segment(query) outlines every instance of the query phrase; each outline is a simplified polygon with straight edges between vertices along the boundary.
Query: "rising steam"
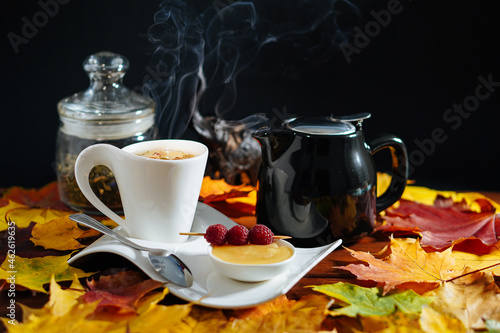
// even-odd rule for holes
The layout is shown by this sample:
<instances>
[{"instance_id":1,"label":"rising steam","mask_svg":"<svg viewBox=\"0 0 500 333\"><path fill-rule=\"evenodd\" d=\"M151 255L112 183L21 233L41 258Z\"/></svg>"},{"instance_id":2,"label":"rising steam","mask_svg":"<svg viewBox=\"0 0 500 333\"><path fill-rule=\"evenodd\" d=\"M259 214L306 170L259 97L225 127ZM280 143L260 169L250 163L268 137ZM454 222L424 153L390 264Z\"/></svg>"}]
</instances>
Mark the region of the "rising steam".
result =
<instances>
[{"instance_id":1,"label":"rising steam","mask_svg":"<svg viewBox=\"0 0 500 333\"><path fill-rule=\"evenodd\" d=\"M211 116L221 120L233 106L237 97L236 77L244 72L261 75L280 75L297 80L312 66L318 66L329 60L346 38L350 25L341 23L348 16L356 12L356 7L346 0L259 1L211 0L201 6L200 1L164 0L154 18L154 23L147 32L154 49L151 64L163 80L152 80L144 86L145 91L153 97L157 104L157 122L162 138L176 138L182 136L195 113L199 116Z\"/></svg>"}]
</instances>

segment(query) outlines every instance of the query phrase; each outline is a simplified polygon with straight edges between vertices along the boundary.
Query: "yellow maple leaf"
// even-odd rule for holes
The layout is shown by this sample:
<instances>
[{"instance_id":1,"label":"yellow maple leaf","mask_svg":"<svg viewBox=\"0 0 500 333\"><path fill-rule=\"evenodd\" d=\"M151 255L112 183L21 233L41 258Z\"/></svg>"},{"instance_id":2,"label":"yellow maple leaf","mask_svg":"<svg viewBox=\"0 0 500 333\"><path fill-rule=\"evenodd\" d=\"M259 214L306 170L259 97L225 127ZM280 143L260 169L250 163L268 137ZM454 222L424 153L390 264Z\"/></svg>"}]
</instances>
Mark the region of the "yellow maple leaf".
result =
<instances>
[{"instance_id":1,"label":"yellow maple leaf","mask_svg":"<svg viewBox=\"0 0 500 333\"><path fill-rule=\"evenodd\" d=\"M220 332L237 332L241 333L252 332L316 332L321 329L321 325L326 315L326 311L330 302L327 297L316 295L309 295L303 297L297 301L284 299L285 301L279 299L275 302L267 303L262 306L269 307L260 315L238 318L231 318L225 329Z\"/></svg>"},{"instance_id":2,"label":"yellow maple leaf","mask_svg":"<svg viewBox=\"0 0 500 333\"><path fill-rule=\"evenodd\" d=\"M185 332L191 332L191 330L185 321L185 319L189 314L193 304L173 305L168 305L155 304L148 307L146 311L142 312L139 316L133 318L127 323L127 327L131 332L152 333Z\"/></svg>"},{"instance_id":3,"label":"yellow maple leaf","mask_svg":"<svg viewBox=\"0 0 500 333\"><path fill-rule=\"evenodd\" d=\"M431 307L441 313L460 320L467 329L485 329L484 322L485 319L500 321L500 289L496 284L491 272L472 272L452 281L444 283L438 288L427 293L425 296L429 296L436 297L435 301L430 304Z\"/></svg>"},{"instance_id":4,"label":"yellow maple leaf","mask_svg":"<svg viewBox=\"0 0 500 333\"><path fill-rule=\"evenodd\" d=\"M473 192L440 191L420 186L410 185L412 186L406 186L401 198L407 200L429 205L433 205L438 195L448 198L452 198L453 202L460 202L463 200L470 206L473 211L479 212L482 210L475 200L479 199L486 199L495 207L497 212L500 212L500 204L479 193ZM389 186L391 179L391 175L384 173L377 173L377 196L380 196Z\"/></svg>"},{"instance_id":5,"label":"yellow maple leaf","mask_svg":"<svg viewBox=\"0 0 500 333\"><path fill-rule=\"evenodd\" d=\"M9 200L9 204L0 208L0 231L7 229L7 221L14 221L17 226L21 228L25 228L29 226L31 222L43 224L52 220L58 218L71 214L70 212L49 208L32 208Z\"/></svg>"},{"instance_id":6,"label":"yellow maple leaf","mask_svg":"<svg viewBox=\"0 0 500 333\"><path fill-rule=\"evenodd\" d=\"M73 279L74 273L79 277L87 277L94 273L88 273L76 268L70 267L67 262L71 254L62 256L49 256L33 258L24 258L16 256L13 260L7 257L0 267L0 280L14 281L16 285L20 285L32 290L47 293L43 286L51 281L52 274L54 274L56 281L68 281Z\"/></svg>"},{"instance_id":7,"label":"yellow maple leaf","mask_svg":"<svg viewBox=\"0 0 500 333\"><path fill-rule=\"evenodd\" d=\"M377 259L370 253L348 249L351 255L358 259L368 263L368 266L361 264L353 264L336 268L347 270L354 274L361 280L369 280L384 283L384 294L399 285L410 282L421 283L440 283L460 275L460 272L455 271L455 259L450 248L442 252L435 252L427 253L421 247L418 239L395 239L391 237L390 242L391 254L385 258L381 259Z\"/></svg>"},{"instance_id":8,"label":"yellow maple leaf","mask_svg":"<svg viewBox=\"0 0 500 333\"><path fill-rule=\"evenodd\" d=\"M198 306L194 306L191 311L189 315L185 320L186 324L192 331L199 332L207 332L205 333L219 332L226 327L228 321L225 315L222 310L218 309L211 309Z\"/></svg>"},{"instance_id":9,"label":"yellow maple leaf","mask_svg":"<svg viewBox=\"0 0 500 333\"><path fill-rule=\"evenodd\" d=\"M77 239L98 235L99 233L93 229L83 230L79 228L76 222L70 220L68 216L64 216L43 224L37 223L32 230L32 238L29 239L36 245L40 245L46 249L65 250L75 250L84 247Z\"/></svg>"},{"instance_id":10,"label":"yellow maple leaf","mask_svg":"<svg viewBox=\"0 0 500 333\"><path fill-rule=\"evenodd\" d=\"M85 289L81 284L76 273L73 277L72 283L68 289L62 289L60 285L56 282L54 274L52 275L50 285L50 297L47 306L51 308L52 315L59 316L65 315L70 309L78 303L78 298L85 293Z\"/></svg>"},{"instance_id":11,"label":"yellow maple leaf","mask_svg":"<svg viewBox=\"0 0 500 333\"><path fill-rule=\"evenodd\" d=\"M6 324L8 333L56 333L79 332L91 332L93 333L108 332L109 327L113 325L112 322L93 320L88 320L89 315L91 315L98 303L93 303L91 304L78 304L71 308L65 315L59 316L55 316L49 313L38 313L38 315L31 314L23 323L18 323L14 325ZM5 318L1 318L5 324Z\"/></svg>"},{"instance_id":12,"label":"yellow maple leaf","mask_svg":"<svg viewBox=\"0 0 500 333\"><path fill-rule=\"evenodd\" d=\"M10 211L21 208L22 209L26 208L26 206L9 200L8 204L2 207L0 207L0 231L6 230L8 227L8 223L10 220L8 219L8 215ZM27 225L21 227L26 227L29 225L29 221Z\"/></svg>"}]
</instances>

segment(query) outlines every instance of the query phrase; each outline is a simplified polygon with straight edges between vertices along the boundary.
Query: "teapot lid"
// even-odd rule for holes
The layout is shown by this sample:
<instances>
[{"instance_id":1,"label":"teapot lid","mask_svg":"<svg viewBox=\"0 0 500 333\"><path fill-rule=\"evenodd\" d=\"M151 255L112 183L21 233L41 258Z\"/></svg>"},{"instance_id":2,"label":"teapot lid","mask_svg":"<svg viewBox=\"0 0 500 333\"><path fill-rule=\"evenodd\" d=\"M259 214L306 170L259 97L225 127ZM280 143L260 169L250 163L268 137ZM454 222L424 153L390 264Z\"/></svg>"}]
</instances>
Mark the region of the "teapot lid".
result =
<instances>
[{"instance_id":1,"label":"teapot lid","mask_svg":"<svg viewBox=\"0 0 500 333\"><path fill-rule=\"evenodd\" d=\"M311 135L325 135L327 136L352 134L356 132L356 127L352 124L348 122L340 121L330 117L299 117L295 118L288 119L283 122L283 126L288 129L298 132Z\"/></svg>"}]
</instances>

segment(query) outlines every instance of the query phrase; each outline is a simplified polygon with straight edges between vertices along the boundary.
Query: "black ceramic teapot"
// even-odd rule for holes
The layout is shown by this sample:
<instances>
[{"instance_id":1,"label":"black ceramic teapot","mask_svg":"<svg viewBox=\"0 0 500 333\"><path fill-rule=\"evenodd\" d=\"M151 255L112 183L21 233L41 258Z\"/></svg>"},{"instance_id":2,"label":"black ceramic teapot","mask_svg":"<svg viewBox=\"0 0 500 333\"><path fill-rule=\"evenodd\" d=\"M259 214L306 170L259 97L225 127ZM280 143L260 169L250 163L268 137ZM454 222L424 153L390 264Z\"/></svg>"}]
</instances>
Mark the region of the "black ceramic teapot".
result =
<instances>
[{"instance_id":1,"label":"black ceramic teapot","mask_svg":"<svg viewBox=\"0 0 500 333\"><path fill-rule=\"evenodd\" d=\"M380 135L368 141L363 136L362 121L370 117L369 112L345 117L302 117L285 120L280 128L274 129L267 127L258 130L252 134L262 145L262 163L260 168L256 211L257 222L269 226L275 234L292 236L292 243L301 247L313 247L328 244L340 238L346 243L372 232L377 213L392 205L401 197L406 185L408 164L405 145L398 137L388 134ZM376 197L377 174L372 155L384 148L391 150L393 176L389 188L381 196Z\"/></svg>"}]
</instances>

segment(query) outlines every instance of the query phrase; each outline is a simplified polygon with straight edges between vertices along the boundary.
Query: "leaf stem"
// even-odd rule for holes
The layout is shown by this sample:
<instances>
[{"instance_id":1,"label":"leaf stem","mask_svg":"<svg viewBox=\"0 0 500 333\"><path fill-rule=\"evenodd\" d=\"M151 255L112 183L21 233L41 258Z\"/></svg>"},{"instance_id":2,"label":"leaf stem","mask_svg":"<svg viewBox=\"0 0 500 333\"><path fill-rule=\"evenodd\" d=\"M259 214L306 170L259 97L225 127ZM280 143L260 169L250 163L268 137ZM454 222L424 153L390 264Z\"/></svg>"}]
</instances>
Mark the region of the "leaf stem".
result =
<instances>
[{"instance_id":1,"label":"leaf stem","mask_svg":"<svg viewBox=\"0 0 500 333\"><path fill-rule=\"evenodd\" d=\"M473 271L460 275L444 281L445 282L450 282L459 278L464 277L471 274L475 273L492 268L500 265L500 262L497 263L474 271Z\"/></svg>"}]
</instances>

